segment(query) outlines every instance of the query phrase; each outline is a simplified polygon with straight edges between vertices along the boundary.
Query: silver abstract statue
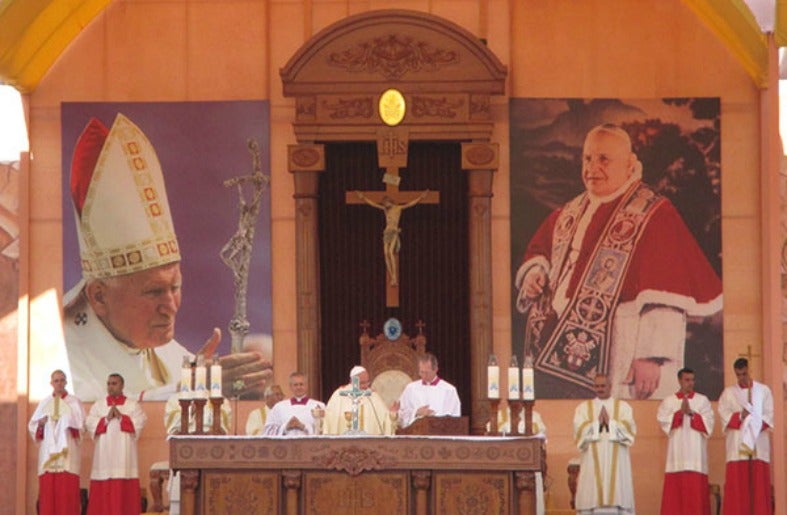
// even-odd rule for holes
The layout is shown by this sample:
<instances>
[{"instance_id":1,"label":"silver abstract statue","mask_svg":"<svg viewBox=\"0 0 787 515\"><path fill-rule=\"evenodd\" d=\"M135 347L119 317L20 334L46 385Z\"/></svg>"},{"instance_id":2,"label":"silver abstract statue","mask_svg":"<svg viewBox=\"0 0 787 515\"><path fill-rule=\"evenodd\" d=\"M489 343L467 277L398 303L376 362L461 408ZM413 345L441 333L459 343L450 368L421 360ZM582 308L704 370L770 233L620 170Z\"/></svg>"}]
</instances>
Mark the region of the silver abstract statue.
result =
<instances>
[{"instance_id":1,"label":"silver abstract statue","mask_svg":"<svg viewBox=\"0 0 787 515\"><path fill-rule=\"evenodd\" d=\"M253 161L253 174L226 179L223 183L225 187L237 187L239 198L239 218L237 231L224 246L220 252L221 260L233 271L235 292L235 306L234 315L229 324L228 328L231 335L231 352L242 352L244 338L248 332L250 324L247 318L247 299L248 277L256 223L259 217L261 198L271 179L261 171L259 150L257 142L250 139L247 145ZM251 190L251 201L247 203L245 190Z\"/></svg>"}]
</instances>

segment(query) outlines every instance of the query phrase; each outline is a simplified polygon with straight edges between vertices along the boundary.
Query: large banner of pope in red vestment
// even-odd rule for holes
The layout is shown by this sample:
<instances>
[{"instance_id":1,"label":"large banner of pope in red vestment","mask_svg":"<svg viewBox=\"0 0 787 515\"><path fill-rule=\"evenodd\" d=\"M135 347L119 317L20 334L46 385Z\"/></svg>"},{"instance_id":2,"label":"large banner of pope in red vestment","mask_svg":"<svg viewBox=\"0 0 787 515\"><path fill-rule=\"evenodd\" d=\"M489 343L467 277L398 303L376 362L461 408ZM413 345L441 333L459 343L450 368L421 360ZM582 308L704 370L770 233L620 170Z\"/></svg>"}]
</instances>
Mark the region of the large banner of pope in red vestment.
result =
<instances>
[{"instance_id":1,"label":"large banner of pope in red vestment","mask_svg":"<svg viewBox=\"0 0 787 515\"><path fill-rule=\"evenodd\" d=\"M675 392L677 371L686 366L696 370L697 389L715 400L723 389L722 350L720 100L716 98L673 98L665 99L510 99L512 290L513 352L534 362L536 396L544 398L591 398L593 379L597 374L608 374L617 398L659 399Z\"/></svg>"},{"instance_id":2,"label":"large banner of pope in red vestment","mask_svg":"<svg viewBox=\"0 0 787 515\"><path fill-rule=\"evenodd\" d=\"M193 359L211 337L214 326L224 333L211 356L222 358L224 396L259 396L266 380L272 377L271 335L272 331L270 246L269 102L261 101L129 103L87 102L62 104L62 142L64 313L63 323L70 370L69 382L83 402L104 397L107 373L118 372L124 376L126 393L148 400L165 400L178 390L185 355ZM237 270L245 266L249 273L244 297L247 335L242 348L231 349L229 326L239 309Z\"/></svg>"}]
</instances>

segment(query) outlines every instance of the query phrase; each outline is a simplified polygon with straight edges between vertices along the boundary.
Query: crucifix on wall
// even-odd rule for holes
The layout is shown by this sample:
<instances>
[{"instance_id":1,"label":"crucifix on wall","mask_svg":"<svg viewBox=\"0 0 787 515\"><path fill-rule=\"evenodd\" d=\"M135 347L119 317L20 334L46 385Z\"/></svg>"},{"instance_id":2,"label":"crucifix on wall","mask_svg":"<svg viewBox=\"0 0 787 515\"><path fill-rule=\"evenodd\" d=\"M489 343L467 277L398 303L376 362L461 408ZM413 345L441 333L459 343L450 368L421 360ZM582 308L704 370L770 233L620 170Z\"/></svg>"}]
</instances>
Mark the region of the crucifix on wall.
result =
<instances>
[{"instance_id":1,"label":"crucifix on wall","mask_svg":"<svg viewBox=\"0 0 787 515\"><path fill-rule=\"evenodd\" d=\"M398 261L401 242L399 222L403 211L418 204L439 204L439 192L427 190L399 190L400 180L399 169L407 166L408 131L403 127L380 129L377 134L378 166L385 169L383 180L386 190L362 191L349 191L345 193L345 199L347 204L365 204L382 210L385 216L385 227L383 233L383 252L386 268L386 307L399 307L399 282Z\"/></svg>"}]
</instances>

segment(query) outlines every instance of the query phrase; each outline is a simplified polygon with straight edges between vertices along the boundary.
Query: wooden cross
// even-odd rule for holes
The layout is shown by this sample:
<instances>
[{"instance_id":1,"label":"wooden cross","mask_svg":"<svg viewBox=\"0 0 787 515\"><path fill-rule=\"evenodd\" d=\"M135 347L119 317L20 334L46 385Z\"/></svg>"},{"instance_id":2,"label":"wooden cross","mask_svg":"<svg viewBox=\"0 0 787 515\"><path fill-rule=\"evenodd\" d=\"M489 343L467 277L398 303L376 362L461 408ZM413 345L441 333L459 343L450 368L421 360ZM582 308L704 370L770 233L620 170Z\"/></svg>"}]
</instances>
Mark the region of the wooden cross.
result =
<instances>
[{"instance_id":1,"label":"wooden cross","mask_svg":"<svg viewBox=\"0 0 787 515\"><path fill-rule=\"evenodd\" d=\"M384 257L386 261L386 307L399 307L398 247L399 243L399 220L403 210L418 204L439 204L439 192L427 190L419 191L415 190L403 191L399 190L400 177L399 169L407 166L408 133L406 128L398 127L379 129L377 136L378 166L385 169L383 180L386 186L384 191L377 190L369 191L349 191L345 193L346 204L366 204L384 211L386 222L383 238Z\"/></svg>"},{"instance_id":2,"label":"wooden cross","mask_svg":"<svg viewBox=\"0 0 787 515\"><path fill-rule=\"evenodd\" d=\"M758 354L753 354L752 351L752 347L751 345L747 345L747 350L745 354L738 353L738 357L744 357L751 361L751 358L756 357L760 357L760 355Z\"/></svg>"},{"instance_id":3,"label":"wooden cross","mask_svg":"<svg viewBox=\"0 0 787 515\"><path fill-rule=\"evenodd\" d=\"M752 363L752 358L762 356L759 354L753 354L751 345L747 345L747 350L745 354L740 353L739 352L738 357L746 357L749 362L749 366L751 369Z\"/></svg>"}]
</instances>

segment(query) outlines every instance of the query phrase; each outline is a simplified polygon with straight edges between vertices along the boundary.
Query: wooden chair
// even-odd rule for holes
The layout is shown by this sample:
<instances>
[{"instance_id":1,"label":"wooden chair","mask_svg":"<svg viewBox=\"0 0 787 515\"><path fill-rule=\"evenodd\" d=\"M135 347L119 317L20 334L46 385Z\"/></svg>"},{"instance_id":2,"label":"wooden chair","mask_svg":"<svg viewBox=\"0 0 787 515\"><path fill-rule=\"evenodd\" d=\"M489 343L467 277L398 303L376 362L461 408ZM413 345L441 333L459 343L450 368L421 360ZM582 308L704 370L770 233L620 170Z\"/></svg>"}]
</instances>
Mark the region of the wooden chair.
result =
<instances>
[{"instance_id":1,"label":"wooden chair","mask_svg":"<svg viewBox=\"0 0 787 515\"><path fill-rule=\"evenodd\" d=\"M365 367L372 378L372 386L388 405L398 400L405 386L410 382L418 378L418 358L425 355L426 338L423 334L423 324L419 322L418 327L418 334L413 338L404 333L394 340L390 340L382 333L373 338L368 333L368 323L362 324L363 332L359 340L361 351L361 365Z\"/></svg>"}]
</instances>

